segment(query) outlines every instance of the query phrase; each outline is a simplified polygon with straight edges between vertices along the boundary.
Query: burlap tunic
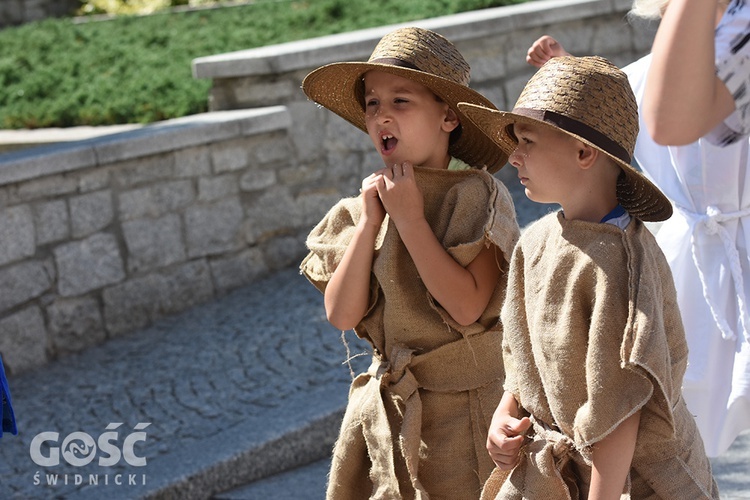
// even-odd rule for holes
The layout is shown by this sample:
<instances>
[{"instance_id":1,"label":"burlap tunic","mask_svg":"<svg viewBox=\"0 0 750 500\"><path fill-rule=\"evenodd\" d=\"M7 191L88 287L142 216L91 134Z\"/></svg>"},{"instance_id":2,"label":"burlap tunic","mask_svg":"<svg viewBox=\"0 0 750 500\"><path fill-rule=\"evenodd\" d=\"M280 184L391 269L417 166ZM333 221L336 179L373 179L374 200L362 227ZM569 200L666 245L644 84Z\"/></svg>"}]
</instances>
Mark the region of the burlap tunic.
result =
<instances>
[{"instance_id":1,"label":"burlap tunic","mask_svg":"<svg viewBox=\"0 0 750 500\"><path fill-rule=\"evenodd\" d=\"M524 233L512 257L507 295L501 317L504 329L504 357L507 373L505 387L533 417L532 442L522 449L522 459L498 492L494 477L486 486L483 498L522 499L570 499L587 498L591 473L591 447L638 410L642 410L637 440L626 494L633 498L687 499L718 498L718 493L696 424L681 396L681 384L687 361L687 346L668 265L650 232L635 218L624 231L613 225L566 220L560 212L542 218Z\"/></svg>"},{"instance_id":2,"label":"burlap tunic","mask_svg":"<svg viewBox=\"0 0 750 500\"><path fill-rule=\"evenodd\" d=\"M369 311L354 331L373 345L373 362L368 372L358 375L351 384L348 407L334 451L327 498L350 500L363 498L404 499L413 498L478 498L483 483L494 467L484 447L488 426L502 393L504 374L501 358L501 332L498 319L506 282L508 260L519 234L513 204L506 187L488 172L474 169L455 171L415 168L417 182L424 196L426 218L439 241L456 261L466 267L486 245L495 244L502 273L487 308L476 323L464 327L455 322L428 292L392 222L386 217L376 241L372 273ZM324 290L353 235L362 210L360 198L346 198L333 207L307 238L310 251L300 269L319 290Z\"/></svg>"}]
</instances>

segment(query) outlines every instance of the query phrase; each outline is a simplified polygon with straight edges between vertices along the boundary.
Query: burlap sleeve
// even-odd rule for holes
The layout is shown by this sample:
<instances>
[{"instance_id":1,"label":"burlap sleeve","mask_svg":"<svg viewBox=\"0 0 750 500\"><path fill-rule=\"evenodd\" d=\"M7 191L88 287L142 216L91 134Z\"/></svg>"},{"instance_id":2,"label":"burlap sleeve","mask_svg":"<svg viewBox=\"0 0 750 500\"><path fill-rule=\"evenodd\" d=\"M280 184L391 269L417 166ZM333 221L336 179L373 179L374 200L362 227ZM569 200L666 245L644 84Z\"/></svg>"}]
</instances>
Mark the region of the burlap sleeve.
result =
<instances>
[{"instance_id":1,"label":"burlap sleeve","mask_svg":"<svg viewBox=\"0 0 750 500\"><path fill-rule=\"evenodd\" d=\"M519 237L520 232L516 219L512 199L505 185L495 177L483 171L474 171L472 175L448 190L432 225L436 236L451 257L463 267L468 266L477 256L483 248L493 246L497 249L496 260L501 272L500 278L484 312L474 324L466 326L458 323L428 294L428 300L446 324L466 337L482 332L489 328L496 329L503 297L510 257Z\"/></svg>"},{"instance_id":2,"label":"burlap sleeve","mask_svg":"<svg viewBox=\"0 0 750 500\"><path fill-rule=\"evenodd\" d=\"M586 400L576 411L573 424L575 442L581 450L609 435L618 425L645 405L653 393L653 385L647 374L637 369L623 359L621 349L625 333L628 307L627 280L612 279L601 269L596 276L595 294L591 297L593 305L588 336L585 359Z\"/></svg>"},{"instance_id":3,"label":"burlap sleeve","mask_svg":"<svg viewBox=\"0 0 750 500\"><path fill-rule=\"evenodd\" d=\"M324 292L333 273L342 259L345 251L352 239L361 214L361 200L357 198L344 198L333 206L320 222L313 229L308 236L306 242L309 252L300 265L300 271L319 291Z\"/></svg>"},{"instance_id":4,"label":"burlap sleeve","mask_svg":"<svg viewBox=\"0 0 750 500\"><path fill-rule=\"evenodd\" d=\"M674 291L668 268L656 244L641 223L635 223L622 237L624 243L621 258L600 258L595 284L586 364L588 401L577 411L574 424L576 442L582 445L589 445L603 439L625 419L641 409L647 410L642 416L641 427L665 436L673 434L673 420L671 399L675 389L672 384L672 363L680 363L686 353L677 335L670 346L670 334L680 320L673 301Z\"/></svg>"},{"instance_id":5,"label":"burlap sleeve","mask_svg":"<svg viewBox=\"0 0 750 500\"><path fill-rule=\"evenodd\" d=\"M645 406L669 422L669 408L664 395L671 391L670 352L660 309L664 307L662 283L665 278L658 269L647 267L656 259L640 243L644 228L640 222L626 232L612 226L565 220L559 214L545 217L526 230L512 257L502 318L504 333L505 389L515 395L521 404L543 422L555 424L571 438L582 452L608 435L627 418Z\"/></svg>"},{"instance_id":6,"label":"burlap sleeve","mask_svg":"<svg viewBox=\"0 0 750 500\"><path fill-rule=\"evenodd\" d=\"M515 215L515 210L511 196L504 184L493 176L484 172L477 172L476 176L470 177L453 187L446 195L441 208L441 218L446 226L444 232L437 228L436 233L449 254L463 266L467 265L478 255L482 248L491 244L496 246L500 251L501 267L506 268L513 249L519 237L519 230Z\"/></svg>"},{"instance_id":7,"label":"burlap sleeve","mask_svg":"<svg viewBox=\"0 0 750 500\"><path fill-rule=\"evenodd\" d=\"M513 318L513 322L528 324L526 314L524 293L525 295L523 265L524 255L519 245L512 254L508 276L508 294L502 308L502 318ZM518 378L519 372L516 366L518 353L514 352L507 336L504 335L502 344L503 360L506 372L504 384L504 390L513 394L518 402L522 405L520 398L521 393Z\"/></svg>"}]
</instances>

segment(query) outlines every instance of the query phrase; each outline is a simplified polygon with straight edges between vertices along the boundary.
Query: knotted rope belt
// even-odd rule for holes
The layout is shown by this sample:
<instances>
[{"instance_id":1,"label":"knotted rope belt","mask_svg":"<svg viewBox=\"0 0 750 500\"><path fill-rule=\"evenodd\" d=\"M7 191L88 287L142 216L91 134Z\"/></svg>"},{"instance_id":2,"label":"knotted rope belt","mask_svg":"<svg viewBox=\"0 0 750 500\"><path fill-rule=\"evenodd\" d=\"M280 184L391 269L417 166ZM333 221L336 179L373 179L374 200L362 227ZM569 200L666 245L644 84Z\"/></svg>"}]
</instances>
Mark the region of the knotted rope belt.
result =
<instances>
[{"instance_id":1,"label":"knotted rope belt","mask_svg":"<svg viewBox=\"0 0 750 500\"><path fill-rule=\"evenodd\" d=\"M355 418L360 422L344 422L344 426L360 424L371 463L371 478L374 484L372 498L401 498L395 469L394 454L401 453L406 464L410 481L416 492L415 499L429 498L418 478L419 450L421 442L422 406L419 389L440 392L460 392L479 388L503 376L502 363L498 356L500 352L501 334L494 330L479 334L447 344L428 352L418 353L411 349L401 346L393 347L388 360L375 356L369 370L354 379L350 393L350 404L360 408ZM403 413L400 429L392 429L384 399L389 397L402 405ZM400 450L394 449L389 445L397 434ZM477 409L471 408L472 414L478 414Z\"/></svg>"}]
</instances>

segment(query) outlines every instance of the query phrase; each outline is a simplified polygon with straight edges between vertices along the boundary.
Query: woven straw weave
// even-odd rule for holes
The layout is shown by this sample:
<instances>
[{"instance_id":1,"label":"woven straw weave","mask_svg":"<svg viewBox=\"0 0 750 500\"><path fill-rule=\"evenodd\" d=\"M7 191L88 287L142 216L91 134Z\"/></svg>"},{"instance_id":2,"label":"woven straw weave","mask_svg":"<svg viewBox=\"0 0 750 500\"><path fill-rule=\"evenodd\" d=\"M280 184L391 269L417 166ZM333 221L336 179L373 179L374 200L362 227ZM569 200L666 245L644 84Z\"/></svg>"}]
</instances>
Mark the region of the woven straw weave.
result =
<instances>
[{"instance_id":1,"label":"woven straw weave","mask_svg":"<svg viewBox=\"0 0 750 500\"><path fill-rule=\"evenodd\" d=\"M376 70L400 76L424 85L445 102L457 113L461 126L460 137L449 146L448 153L475 168L486 168L491 174L501 169L507 162L507 148L499 148L470 121L463 114L458 107L458 102L467 102L496 109L492 102L469 87L470 67L456 47L441 35L421 28L409 27L396 30L384 36L376 46L368 62L345 62L329 64L313 71L303 79L302 89L310 99L342 117L361 130L366 132L363 77L366 72Z\"/></svg>"},{"instance_id":2,"label":"woven straw weave","mask_svg":"<svg viewBox=\"0 0 750 500\"><path fill-rule=\"evenodd\" d=\"M458 108L501 148L511 147L505 151L511 154L516 142L511 126L516 123L543 124L564 132L602 151L620 166L623 172L617 186L618 201L631 215L645 221L663 221L672 215L672 206L667 197L639 171L630 164L639 128L637 104L626 75L606 59L599 57L556 57L547 62L528 82L510 113L474 105L461 103Z\"/></svg>"},{"instance_id":3,"label":"woven straw weave","mask_svg":"<svg viewBox=\"0 0 750 500\"><path fill-rule=\"evenodd\" d=\"M639 128L637 104L626 75L620 70L601 57L588 57L574 59L577 66L575 71L567 70L566 61L557 61L546 71L537 72L528 83L514 107L553 111L583 123L605 135L623 148L632 157Z\"/></svg>"}]
</instances>

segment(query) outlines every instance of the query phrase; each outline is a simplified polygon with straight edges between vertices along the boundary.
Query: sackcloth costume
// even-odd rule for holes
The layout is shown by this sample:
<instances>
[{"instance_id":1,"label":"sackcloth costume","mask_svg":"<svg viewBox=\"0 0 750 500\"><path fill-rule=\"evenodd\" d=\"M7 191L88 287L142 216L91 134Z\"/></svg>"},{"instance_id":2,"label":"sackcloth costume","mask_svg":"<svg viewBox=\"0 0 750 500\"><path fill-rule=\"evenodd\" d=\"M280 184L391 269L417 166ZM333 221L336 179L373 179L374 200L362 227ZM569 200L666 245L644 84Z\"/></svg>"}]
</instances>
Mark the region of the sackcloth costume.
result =
<instances>
[{"instance_id":1,"label":"sackcloth costume","mask_svg":"<svg viewBox=\"0 0 750 500\"><path fill-rule=\"evenodd\" d=\"M689 348L689 360L682 391L688 406L695 416L709 456L717 456L725 452L739 433L750 428L750 321L748 299L750 295L750 76L750 44L747 39L750 26L750 3L732 1L716 29L715 46L717 74L735 98L736 111L706 136L689 145L668 147L655 144L642 124L636 145L634 157L643 170L676 206L675 215L658 228L657 239L672 269ZM649 55L624 68L640 105L651 59Z\"/></svg>"},{"instance_id":2,"label":"sackcloth costume","mask_svg":"<svg viewBox=\"0 0 750 500\"><path fill-rule=\"evenodd\" d=\"M683 499L718 498L718 493L697 427L682 398L681 385L687 361L687 347L669 267L654 238L642 221L656 222L668 219L673 211L667 196L630 164L639 128L637 104L626 75L609 61L599 57L556 57L545 63L528 82L511 113L476 106L458 104L471 120L499 144L512 135L516 124L552 128L598 150L621 169L614 188L618 204L631 218L625 227L565 218L562 211L547 215L526 229L513 253L501 318L503 329L503 357L506 370L505 391L514 396L521 412L529 416L533 424L519 453L519 462L509 473L496 469L484 486L482 498L550 500L588 498L593 457L592 448L631 416L641 411L635 447L623 493L624 498L651 499ZM512 159L522 169L523 156Z\"/></svg>"},{"instance_id":3,"label":"sackcloth costume","mask_svg":"<svg viewBox=\"0 0 750 500\"><path fill-rule=\"evenodd\" d=\"M681 396L681 383L687 362L687 348L670 270L651 232L635 217L624 231L613 225L565 219L561 211L541 218L524 232L512 257L507 294L501 315L504 331L503 346L506 371L505 390L514 394L521 408L533 416L529 443L522 448L520 462L506 480L487 483L482 498L515 499L577 499L587 497L591 473L591 447L640 409L641 419L624 498L685 499L720 498L697 427Z\"/></svg>"},{"instance_id":4,"label":"sackcloth costume","mask_svg":"<svg viewBox=\"0 0 750 500\"><path fill-rule=\"evenodd\" d=\"M470 67L455 46L436 32L415 27L395 29L380 40L367 62L331 63L307 74L301 88L311 100L334 112L364 132L368 131L364 109L364 75L371 70L406 78L424 86L456 113L461 127L452 132L447 152L451 158L447 170L414 167L414 176L424 198L424 216L438 240L459 265L468 266L485 247L493 246L501 276L481 317L469 327L458 324L430 295L388 214L385 218L375 241L368 310L354 331L373 346L373 361L368 371L357 376L351 385L348 405L334 450L327 494L328 499L435 499L478 498L482 485L494 466L484 447L489 423L502 394L501 330L498 316L504 293L508 260L520 232L508 189L492 175L505 165L508 156L458 111L458 102L470 102L495 108L488 99L469 87ZM301 272L323 292L350 243L361 215L361 197L340 200L311 232L307 241L310 252L301 265Z\"/></svg>"},{"instance_id":5,"label":"sackcloth costume","mask_svg":"<svg viewBox=\"0 0 750 500\"><path fill-rule=\"evenodd\" d=\"M362 498L402 499L478 498L482 485L494 466L484 447L489 423L501 396L504 372L501 360L501 331L498 319L504 293L508 260L519 234L512 200L506 187L485 169L439 170L415 167L415 177L424 197L424 215L437 238L458 263L466 267L487 245L495 245L502 274L485 310L474 325L458 325L430 295L419 276L414 263L389 217L385 218L377 238L372 269L369 310L354 332L373 345L373 361L368 371L355 377L350 389L349 402L334 451L327 498L352 500ZM301 272L323 292L353 235L361 214L360 197L342 199L310 233L307 242L310 252L301 265Z\"/></svg>"}]
</instances>

